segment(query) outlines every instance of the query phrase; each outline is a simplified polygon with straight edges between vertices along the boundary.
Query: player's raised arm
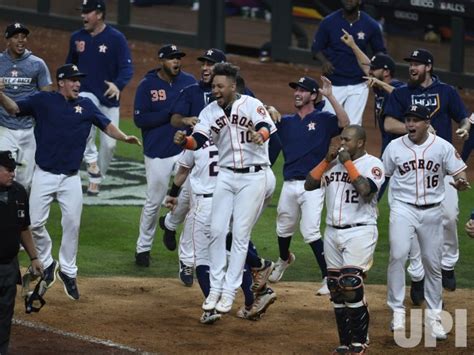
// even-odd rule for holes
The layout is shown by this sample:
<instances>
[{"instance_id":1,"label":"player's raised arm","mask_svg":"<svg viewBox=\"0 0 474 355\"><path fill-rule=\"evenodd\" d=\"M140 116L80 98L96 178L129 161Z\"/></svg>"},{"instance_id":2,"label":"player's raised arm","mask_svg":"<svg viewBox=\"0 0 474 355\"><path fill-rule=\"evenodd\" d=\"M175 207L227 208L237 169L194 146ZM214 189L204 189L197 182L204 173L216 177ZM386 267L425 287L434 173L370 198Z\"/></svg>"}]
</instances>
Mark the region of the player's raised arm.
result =
<instances>
[{"instance_id":1,"label":"player's raised arm","mask_svg":"<svg viewBox=\"0 0 474 355\"><path fill-rule=\"evenodd\" d=\"M335 159L338 154L339 146L331 145L325 158L315 167L308 174L305 182L304 187L306 191L311 191L317 189L321 187L321 180L324 173L328 168L331 161Z\"/></svg>"},{"instance_id":2,"label":"player's raised arm","mask_svg":"<svg viewBox=\"0 0 474 355\"><path fill-rule=\"evenodd\" d=\"M342 128L346 127L350 122L349 118L346 112L342 106L337 100L335 96L333 95L332 90L332 84L330 80L324 76L320 76L323 83L323 87L318 89L320 94L328 99L334 109L336 115L338 120L338 127Z\"/></svg>"},{"instance_id":3,"label":"player's raised arm","mask_svg":"<svg viewBox=\"0 0 474 355\"><path fill-rule=\"evenodd\" d=\"M351 48L356 58L359 65L359 66L366 76L368 76L369 75L370 63L371 62L369 58L358 46L355 42L353 37L350 33L343 29L341 29L343 34L341 37L341 41L349 47Z\"/></svg>"},{"instance_id":4,"label":"player's raised arm","mask_svg":"<svg viewBox=\"0 0 474 355\"><path fill-rule=\"evenodd\" d=\"M107 135L117 140L125 142L125 143L134 144L141 146L141 143L139 139L135 136L131 136L127 135L123 132L117 127L111 123L106 126L107 127L103 130Z\"/></svg>"}]
</instances>

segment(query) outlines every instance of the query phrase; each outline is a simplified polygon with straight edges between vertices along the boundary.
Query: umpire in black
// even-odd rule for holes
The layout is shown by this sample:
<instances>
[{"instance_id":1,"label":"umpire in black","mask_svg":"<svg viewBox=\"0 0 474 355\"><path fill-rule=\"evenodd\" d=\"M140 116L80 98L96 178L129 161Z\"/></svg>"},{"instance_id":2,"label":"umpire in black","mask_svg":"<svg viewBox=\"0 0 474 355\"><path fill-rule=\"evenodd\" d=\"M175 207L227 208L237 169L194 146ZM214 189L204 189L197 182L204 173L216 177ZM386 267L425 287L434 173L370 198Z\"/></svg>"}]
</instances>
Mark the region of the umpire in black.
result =
<instances>
[{"instance_id":1,"label":"umpire in black","mask_svg":"<svg viewBox=\"0 0 474 355\"><path fill-rule=\"evenodd\" d=\"M29 229L30 222L28 198L25 188L14 180L15 174L15 169L18 164L14 160L10 151L0 151L0 355L7 354L12 320L14 309L17 286L16 286L20 279L19 263L17 257L19 251L20 243L22 244L30 258L33 271L38 274L42 274L43 268L38 259L31 233Z\"/></svg>"}]
</instances>

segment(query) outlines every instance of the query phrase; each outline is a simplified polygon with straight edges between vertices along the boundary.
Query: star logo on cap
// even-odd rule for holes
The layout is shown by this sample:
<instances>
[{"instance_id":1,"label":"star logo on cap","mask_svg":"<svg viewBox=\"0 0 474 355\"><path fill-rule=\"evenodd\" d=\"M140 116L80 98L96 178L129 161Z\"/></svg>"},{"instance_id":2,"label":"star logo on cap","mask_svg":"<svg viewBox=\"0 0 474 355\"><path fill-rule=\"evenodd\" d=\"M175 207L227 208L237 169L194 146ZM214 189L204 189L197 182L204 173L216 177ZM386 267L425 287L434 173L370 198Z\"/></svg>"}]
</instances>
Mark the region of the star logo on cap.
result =
<instances>
[{"instance_id":1,"label":"star logo on cap","mask_svg":"<svg viewBox=\"0 0 474 355\"><path fill-rule=\"evenodd\" d=\"M307 126L308 127L308 131L315 130L315 128L316 124L314 122L310 122Z\"/></svg>"},{"instance_id":2,"label":"star logo on cap","mask_svg":"<svg viewBox=\"0 0 474 355\"><path fill-rule=\"evenodd\" d=\"M358 40L364 40L365 38L365 33L361 31L357 33Z\"/></svg>"},{"instance_id":3,"label":"star logo on cap","mask_svg":"<svg viewBox=\"0 0 474 355\"><path fill-rule=\"evenodd\" d=\"M14 26L16 28L21 28L21 24L19 23L15 23Z\"/></svg>"},{"instance_id":4,"label":"star logo on cap","mask_svg":"<svg viewBox=\"0 0 474 355\"><path fill-rule=\"evenodd\" d=\"M18 71L14 70L12 70L11 73L12 77L18 77Z\"/></svg>"},{"instance_id":5,"label":"star logo on cap","mask_svg":"<svg viewBox=\"0 0 474 355\"><path fill-rule=\"evenodd\" d=\"M206 53L206 55L211 56L213 55L213 50L211 49L212 50L208 50Z\"/></svg>"},{"instance_id":6,"label":"star logo on cap","mask_svg":"<svg viewBox=\"0 0 474 355\"><path fill-rule=\"evenodd\" d=\"M172 45L171 48L173 51L177 51L177 46L176 45Z\"/></svg>"},{"instance_id":7,"label":"star logo on cap","mask_svg":"<svg viewBox=\"0 0 474 355\"><path fill-rule=\"evenodd\" d=\"M417 106L416 105L412 105L410 110L416 112L417 110Z\"/></svg>"},{"instance_id":8,"label":"star logo on cap","mask_svg":"<svg viewBox=\"0 0 474 355\"><path fill-rule=\"evenodd\" d=\"M78 67L75 65L72 66L73 71L79 71Z\"/></svg>"},{"instance_id":9,"label":"star logo on cap","mask_svg":"<svg viewBox=\"0 0 474 355\"><path fill-rule=\"evenodd\" d=\"M103 44L99 46L99 52L102 53L106 53L106 50L109 48L104 44Z\"/></svg>"},{"instance_id":10,"label":"star logo on cap","mask_svg":"<svg viewBox=\"0 0 474 355\"><path fill-rule=\"evenodd\" d=\"M75 113L83 114L82 113L83 108L79 105L78 105L74 107L75 111Z\"/></svg>"},{"instance_id":11,"label":"star logo on cap","mask_svg":"<svg viewBox=\"0 0 474 355\"><path fill-rule=\"evenodd\" d=\"M305 80L305 78L303 77L299 79L299 83L303 83Z\"/></svg>"},{"instance_id":12,"label":"star logo on cap","mask_svg":"<svg viewBox=\"0 0 474 355\"><path fill-rule=\"evenodd\" d=\"M416 49L412 54L413 57L417 57L419 53L418 49L417 51Z\"/></svg>"}]
</instances>

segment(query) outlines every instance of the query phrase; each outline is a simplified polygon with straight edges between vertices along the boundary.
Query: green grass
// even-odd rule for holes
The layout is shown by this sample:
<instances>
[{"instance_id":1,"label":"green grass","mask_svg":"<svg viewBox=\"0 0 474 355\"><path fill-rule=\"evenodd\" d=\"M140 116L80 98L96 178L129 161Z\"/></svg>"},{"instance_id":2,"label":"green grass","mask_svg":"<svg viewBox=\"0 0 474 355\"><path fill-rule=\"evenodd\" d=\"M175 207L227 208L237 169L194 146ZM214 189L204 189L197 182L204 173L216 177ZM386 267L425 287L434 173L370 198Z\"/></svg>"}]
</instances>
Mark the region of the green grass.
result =
<instances>
[{"instance_id":1,"label":"green grass","mask_svg":"<svg viewBox=\"0 0 474 355\"><path fill-rule=\"evenodd\" d=\"M138 277L145 276L168 277L177 277L178 261L177 252L168 252L163 245L159 228L152 251L152 263L150 268L137 268L133 262L141 209L140 207L84 206L81 227L78 258L79 274L87 276L101 276L112 275ZM252 238L262 256L275 260L278 256L278 246L275 232L276 206L281 189L282 163L281 157L273 167L277 178L277 186L272 203L265 211L253 231ZM460 193L459 237L461 256L456 268L458 287L474 287L472 272L474 268L474 242L464 233L463 226L474 206L474 190ZM285 280L302 281L318 281L320 277L319 271L310 247L304 243L301 236L298 232L292 239L291 249L296 255L296 262L285 274ZM379 223L379 239L375 255L375 262L369 274L368 283L385 284L389 251L388 236L388 208L386 195L379 205L380 214ZM55 202L52 206L47 228L53 239L53 256L57 258L61 232L59 207ZM143 161L142 149L119 142L117 149L117 156ZM140 135L139 131L130 120L121 121L121 128L128 134ZM23 255L21 264L26 266L27 260ZM166 212L162 209L162 215Z\"/></svg>"}]
</instances>

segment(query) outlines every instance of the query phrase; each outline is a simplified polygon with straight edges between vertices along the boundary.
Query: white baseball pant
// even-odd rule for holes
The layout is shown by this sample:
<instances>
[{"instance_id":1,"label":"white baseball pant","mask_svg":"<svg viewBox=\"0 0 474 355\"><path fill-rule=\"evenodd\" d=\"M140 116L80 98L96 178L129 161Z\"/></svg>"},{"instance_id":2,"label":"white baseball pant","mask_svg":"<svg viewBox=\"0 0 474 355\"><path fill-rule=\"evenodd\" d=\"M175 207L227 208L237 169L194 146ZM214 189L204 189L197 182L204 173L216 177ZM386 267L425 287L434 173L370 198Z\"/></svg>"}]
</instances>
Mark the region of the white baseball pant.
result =
<instances>
[{"instance_id":1,"label":"white baseball pant","mask_svg":"<svg viewBox=\"0 0 474 355\"><path fill-rule=\"evenodd\" d=\"M429 318L438 318L442 307L441 253L442 253L443 237L442 233L443 227L439 222L443 216L443 208L439 206L423 210L402 202L394 200L390 207L390 225L389 229L390 249L390 257L387 275L388 287L387 303L394 312L405 313L405 308L403 303L405 296L405 266L411 246L411 238L417 238L420 246L422 260L425 272L425 297Z\"/></svg>"},{"instance_id":2,"label":"white baseball pant","mask_svg":"<svg viewBox=\"0 0 474 355\"><path fill-rule=\"evenodd\" d=\"M211 293L226 296L233 300L237 290L241 286L243 272L251 231L256 221L264 200L266 188L266 174L264 169L255 173L236 173L221 166L218 176L213 198L212 209L211 236L209 249ZM232 230L233 238L229 262L226 269L226 236L231 217L233 217L233 223Z\"/></svg>"},{"instance_id":3,"label":"white baseball pant","mask_svg":"<svg viewBox=\"0 0 474 355\"><path fill-rule=\"evenodd\" d=\"M300 230L305 242L309 244L321 238L320 226L321 218L324 202L324 188L317 189L312 191L306 191L304 188L304 181L295 180L293 181L285 181L283 184L277 209L277 223L276 232L279 237L286 238L290 237L295 233L297 226L299 220L300 223Z\"/></svg>"},{"instance_id":4,"label":"white baseball pant","mask_svg":"<svg viewBox=\"0 0 474 355\"><path fill-rule=\"evenodd\" d=\"M77 270L76 259L78 248L78 243L83 200L81 182L79 174L69 175L49 173L36 166L32 181L32 185L29 202L30 206L31 229L35 242L39 258L45 268L49 267L53 261L52 252L52 240L45 226L50 212L50 206L54 198L58 201L61 211L62 216L61 220L62 232L61 246L59 252L59 263L61 267L61 271L68 276L74 278L77 276Z\"/></svg>"},{"instance_id":5,"label":"white baseball pant","mask_svg":"<svg viewBox=\"0 0 474 355\"><path fill-rule=\"evenodd\" d=\"M95 140L96 142L96 134L97 128L93 124L88 138L84 155L84 161L87 163L97 162L102 176L102 178L90 178L90 181L94 183L100 183L105 177L116 148L116 140L110 137L100 130L100 146L98 152ZM96 96L89 92L81 92L80 96L90 98L93 102L106 117L110 119L112 124L119 128L120 111L119 107L109 107L102 105Z\"/></svg>"},{"instance_id":6,"label":"white baseball pant","mask_svg":"<svg viewBox=\"0 0 474 355\"><path fill-rule=\"evenodd\" d=\"M343 107L349 117L350 124L362 125L363 115L367 102L369 91L368 85L364 82L356 85L338 86L332 86L332 92L336 99ZM327 100L323 110L328 111L335 114L335 111L331 104Z\"/></svg>"},{"instance_id":7,"label":"white baseball pant","mask_svg":"<svg viewBox=\"0 0 474 355\"><path fill-rule=\"evenodd\" d=\"M180 155L178 154L172 157L162 159L158 158L150 158L146 156L144 157L147 185L146 198L140 219L139 236L137 242L137 253L139 253L151 250L152 245L155 235L160 207L167 193L170 178L172 174L174 166Z\"/></svg>"},{"instance_id":8,"label":"white baseball pant","mask_svg":"<svg viewBox=\"0 0 474 355\"><path fill-rule=\"evenodd\" d=\"M12 152L14 159L23 165L17 167L15 180L23 186L28 191L30 190L35 166L35 159L36 143L34 135L34 127L26 129L13 130L5 127L0 127L0 150L3 151L8 150Z\"/></svg>"},{"instance_id":9,"label":"white baseball pant","mask_svg":"<svg viewBox=\"0 0 474 355\"><path fill-rule=\"evenodd\" d=\"M324 235L324 255L328 268L340 269L344 266L357 266L366 271L370 269L373 263L373 257L378 237L377 225L368 225L366 226L361 226L345 229L337 229L331 226L327 226Z\"/></svg>"},{"instance_id":10,"label":"white baseball pant","mask_svg":"<svg viewBox=\"0 0 474 355\"><path fill-rule=\"evenodd\" d=\"M459 210L458 203L459 203L457 190L449 183L454 181L453 176L445 176L444 182L445 184L445 197L442 202L442 206L444 211L443 221L444 235L444 240L442 258L442 268L445 270L453 270L459 258L459 248L457 228Z\"/></svg>"}]
</instances>

